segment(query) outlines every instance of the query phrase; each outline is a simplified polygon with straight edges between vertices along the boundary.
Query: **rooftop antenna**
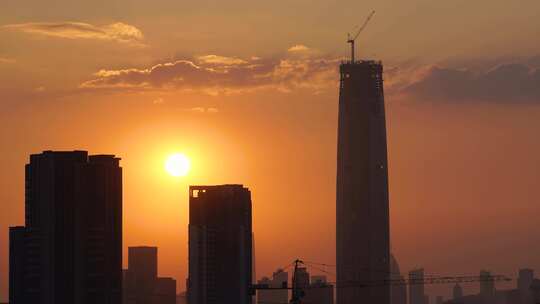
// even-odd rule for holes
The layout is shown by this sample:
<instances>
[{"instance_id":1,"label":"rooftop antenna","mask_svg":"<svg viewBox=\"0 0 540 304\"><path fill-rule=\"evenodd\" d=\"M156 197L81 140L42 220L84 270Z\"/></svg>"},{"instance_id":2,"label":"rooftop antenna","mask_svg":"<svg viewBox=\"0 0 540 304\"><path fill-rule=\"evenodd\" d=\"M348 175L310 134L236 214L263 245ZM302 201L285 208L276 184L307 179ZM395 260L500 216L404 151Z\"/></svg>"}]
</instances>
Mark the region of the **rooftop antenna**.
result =
<instances>
[{"instance_id":1,"label":"rooftop antenna","mask_svg":"<svg viewBox=\"0 0 540 304\"><path fill-rule=\"evenodd\" d=\"M354 63L355 61L355 41L363 30L365 29L369 22L371 20L375 13L375 11L372 11L366 19L362 26L361 26L357 32L354 36L355 37L351 37L350 33L348 33L348 38L347 43L350 43L351 45L351 63Z\"/></svg>"}]
</instances>

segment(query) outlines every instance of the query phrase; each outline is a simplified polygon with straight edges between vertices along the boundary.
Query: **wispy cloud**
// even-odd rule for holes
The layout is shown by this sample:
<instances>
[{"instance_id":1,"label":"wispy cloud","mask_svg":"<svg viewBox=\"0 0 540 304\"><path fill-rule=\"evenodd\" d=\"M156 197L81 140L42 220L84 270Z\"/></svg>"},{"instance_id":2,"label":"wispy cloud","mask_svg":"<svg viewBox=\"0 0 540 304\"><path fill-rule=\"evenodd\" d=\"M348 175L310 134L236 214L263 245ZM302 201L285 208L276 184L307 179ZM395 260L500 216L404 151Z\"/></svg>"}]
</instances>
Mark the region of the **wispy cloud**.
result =
<instances>
[{"instance_id":1,"label":"wispy cloud","mask_svg":"<svg viewBox=\"0 0 540 304\"><path fill-rule=\"evenodd\" d=\"M524 102L540 102L540 70L521 63L498 64L491 69L483 72L474 71L469 69L459 69L436 66L429 66L417 69L406 80L394 81L394 91L422 101L477 102L517 103Z\"/></svg>"},{"instance_id":2,"label":"wispy cloud","mask_svg":"<svg viewBox=\"0 0 540 304\"><path fill-rule=\"evenodd\" d=\"M203 56L198 56L197 58L200 63L205 64L226 65L236 65L245 64L248 62L244 60L239 58L229 57L214 55L205 55Z\"/></svg>"},{"instance_id":3,"label":"wispy cloud","mask_svg":"<svg viewBox=\"0 0 540 304\"><path fill-rule=\"evenodd\" d=\"M336 90L339 78L338 67L341 59L323 54L302 44L296 44L280 55L269 58L252 57L248 58L230 57L211 54L188 59L165 62L144 68L106 69L96 72L93 77L80 85L82 89L175 90L197 91L212 95L252 92L256 90L269 89L285 92L301 89L310 90L315 94L325 91ZM423 65L410 62L397 67L385 66L385 91L390 99L405 97L411 100L424 101L448 101L531 102L540 102L540 70L532 64L534 60L530 58L519 63L495 63L494 68L483 71L468 69L461 69L432 65Z\"/></svg>"},{"instance_id":4,"label":"wispy cloud","mask_svg":"<svg viewBox=\"0 0 540 304\"><path fill-rule=\"evenodd\" d=\"M194 107L192 108L186 109L187 111L195 113L199 113L204 114L204 113L211 114L215 114L219 112L219 109L214 107L207 107L209 108L201 107Z\"/></svg>"},{"instance_id":5,"label":"wispy cloud","mask_svg":"<svg viewBox=\"0 0 540 304\"><path fill-rule=\"evenodd\" d=\"M311 49L306 46L301 44L300 44L292 46L288 50L288 52L299 52L308 51Z\"/></svg>"},{"instance_id":6,"label":"wispy cloud","mask_svg":"<svg viewBox=\"0 0 540 304\"><path fill-rule=\"evenodd\" d=\"M134 26L119 22L102 26L98 26L86 23L78 22L35 22L31 23L24 23L4 25L2 28L32 34L68 39L90 39L105 40L142 45L142 41L144 37L142 32Z\"/></svg>"},{"instance_id":7,"label":"wispy cloud","mask_svg":"<svg viewBox=\"0 0 540 304\"><path fill-rule=\"evenodd\" d=\"M106 88L123 89L174 89L197 90L213 95L224 93L239 93L268 88L272 88L284 92L300 88L309 89L316 93L331 87L337 87L337 68L339 59L329 58L323 56L311 57L299 57L283 55L277 58L253 58L245 59L213 55L197 56L194 60L180 60L162 63L146 68L130 68L115 70L102 70L95 73L93 78L81 84L80 87L84 89L102 89Z\"/></svg>"}]
</instances>

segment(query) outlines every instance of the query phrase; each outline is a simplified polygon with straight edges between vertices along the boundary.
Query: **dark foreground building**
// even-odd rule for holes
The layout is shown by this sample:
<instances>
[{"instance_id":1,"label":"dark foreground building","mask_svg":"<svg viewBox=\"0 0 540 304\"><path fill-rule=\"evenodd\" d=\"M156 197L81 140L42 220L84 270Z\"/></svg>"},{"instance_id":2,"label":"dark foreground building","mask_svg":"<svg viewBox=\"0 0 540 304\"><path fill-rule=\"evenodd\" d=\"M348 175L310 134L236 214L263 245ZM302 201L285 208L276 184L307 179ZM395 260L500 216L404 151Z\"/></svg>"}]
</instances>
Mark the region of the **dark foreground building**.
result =
<instances>
[{"instance_id":1,"label":"dark foreground building","mask_svg":"<svg viewBox=\"0 0 540 304\"><path fill-rule=\"evenodd\" d=\"M252 297L249 293L249 286L252 281L252 210L250 191L241 185L222 185L220 186L191 186L189 190L190 199L189 206L189 261L188 300L189 304L248 304L252 303Z\"/></svg>"},{"instance_id":2,"label":"dark foreground building","mask_svg":"<svg viewBox=\"0 0 540 304\"><path fill-rule=\"evenodd\" d=\"M121 304L122 256L122 170L119 164L119 159L112 155L100 155L88 156L87 151L60 152L46 151L41 154L31 155L30 163L26 165L25 194L25 227L10 227L10 304Z\"/></svg>"},{"instance_id":3,"label":"dark foreground building","mask_svg":"<svg viewBox=\"0 0 540 304\"><path fill-rule=\"evenodd\" d=\"M383 68L381 62L369 61L350 61L340 65L340 82L338 138L336 216L336 236L337 282L337 304L353 304L366 303L389 304L390 298L389 286L354 287L353 286L368 282L385 280L389 278L389 211L386 134L383 86Z\"/></svg>"}]
</instances>

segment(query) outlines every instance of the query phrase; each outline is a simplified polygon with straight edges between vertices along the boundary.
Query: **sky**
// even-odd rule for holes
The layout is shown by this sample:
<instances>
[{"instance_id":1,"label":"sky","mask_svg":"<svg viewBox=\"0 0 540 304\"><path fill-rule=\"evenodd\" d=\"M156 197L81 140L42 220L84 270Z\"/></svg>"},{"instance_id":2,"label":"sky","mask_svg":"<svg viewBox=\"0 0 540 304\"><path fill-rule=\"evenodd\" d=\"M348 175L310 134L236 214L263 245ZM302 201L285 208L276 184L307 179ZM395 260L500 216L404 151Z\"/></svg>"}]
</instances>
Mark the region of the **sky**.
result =
<instances>
[{"instance_id":1,"label":"sky","mask_svg":"<svg viewBox=\"0 0 540 304\"><path fill-rule=\"evenodd\" d=\"M304 0L250 1L238 0L220 1L124 0L72 1L0 0L0 203L0 301L7 299L8 226L24 224L24 166L30 154L48 150L78 150L119 155L124 172L124 247L140 245L159 246L159 275L176 277L179 290L184 290L187 265L188 185L197 184L242 183L252 190L257 277L262 277L297 258L334 265L335 257L335 193L338 81L337 66L349 53L346 37L375 9L375 16L357 41L357 57L383 60L385 72L386 113L388 131L392 250L404 272L422 266L431 274L477 274L481 268L515 277L520 266L540 270L540 232L537 227L540 169L540 43L539 2L534 0L378 1L343 1ZM191 158L191 174L182 178L171 177L164 169L165 158L179 151ZM451 286L428 287L430 294L449 296ZM466 290L473 293L478 287L471 283ZM510 288L515 282L498 287Z\"/></svg>"}]
</instances>

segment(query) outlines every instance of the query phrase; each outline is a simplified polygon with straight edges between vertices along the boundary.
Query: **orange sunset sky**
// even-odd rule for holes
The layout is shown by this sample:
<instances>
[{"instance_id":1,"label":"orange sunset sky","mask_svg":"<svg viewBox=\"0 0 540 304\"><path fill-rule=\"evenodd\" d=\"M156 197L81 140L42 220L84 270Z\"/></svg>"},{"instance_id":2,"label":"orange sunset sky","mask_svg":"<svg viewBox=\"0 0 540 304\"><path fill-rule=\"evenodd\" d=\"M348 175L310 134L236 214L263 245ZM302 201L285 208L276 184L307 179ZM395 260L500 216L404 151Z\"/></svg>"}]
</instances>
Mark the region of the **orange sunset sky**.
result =
<instances>
[{"instance_id":1,"label":"orange sunset sky","mask_svg":"<svg viewBox=\"0 0 540 304\"><path fill-rule=\"evenodd\" d=\"M0 0L0 225L0 302L7 299L8 227L24 224L24 167L29 154L49 150L82 150L119 155L124 172L124 247L138 245L159 246L159 275L175 277L183 291L187 267L188 185L197 184L242 183L252 190L257 278L267 274L299 257L312 261L335 264L335 193L338 78L338 62L349 54L345 36L373 10L377 13L357 42L358 57L384 60L388 136L392 249L404 272L421 265L431 274L477 274L481 268L515 277L518 268L528 266L540 271L540 231L539 227L540 165L540 2L536 0L374 1L285 0L264 1L118 0L74 1ZM191 171L187 177L172 177L163 169L166 157L179 151L191 158ZM428 288L433 294L450 295L450 285Z\"/></svg>"}]
</instances>

